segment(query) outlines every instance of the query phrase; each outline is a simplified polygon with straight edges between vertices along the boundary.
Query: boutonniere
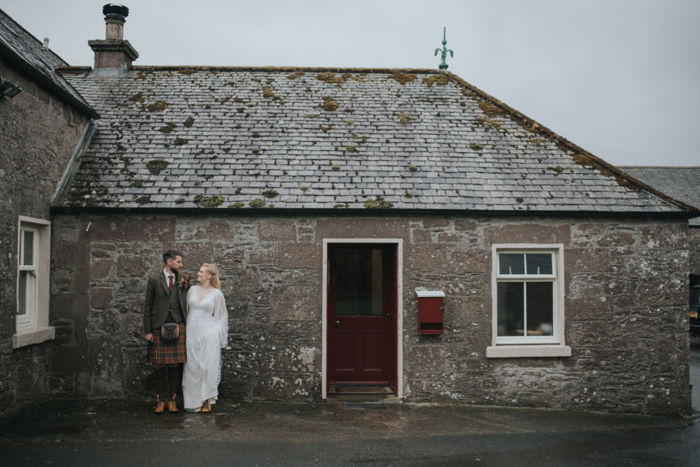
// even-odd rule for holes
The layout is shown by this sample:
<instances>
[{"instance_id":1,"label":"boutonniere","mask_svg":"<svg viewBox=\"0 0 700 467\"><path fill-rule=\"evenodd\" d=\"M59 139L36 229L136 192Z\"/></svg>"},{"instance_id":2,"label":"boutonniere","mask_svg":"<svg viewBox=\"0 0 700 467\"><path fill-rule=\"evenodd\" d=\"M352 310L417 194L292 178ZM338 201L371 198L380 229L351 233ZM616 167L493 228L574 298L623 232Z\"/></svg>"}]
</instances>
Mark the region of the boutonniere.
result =
<instances>
[{"instance_id":1,"label":"boutonniere","mask_svg":"<svg viewBox=\"0 0 700 467\"><path fill-rule=\"evenodd\" d=\"M190 275L188 274L181 274L179 275L178 284L178 288L182 290L186 290L190 288Z\"/></svg>"}]
</instances>

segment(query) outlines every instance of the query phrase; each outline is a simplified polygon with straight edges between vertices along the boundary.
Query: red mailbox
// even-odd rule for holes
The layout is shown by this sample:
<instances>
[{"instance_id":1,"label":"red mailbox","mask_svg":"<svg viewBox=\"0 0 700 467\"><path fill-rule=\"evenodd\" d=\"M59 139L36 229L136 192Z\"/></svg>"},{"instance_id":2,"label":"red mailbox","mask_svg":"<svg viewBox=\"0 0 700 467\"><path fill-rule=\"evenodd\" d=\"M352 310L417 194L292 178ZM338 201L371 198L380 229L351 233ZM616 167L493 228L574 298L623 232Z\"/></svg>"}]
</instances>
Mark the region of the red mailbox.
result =
<instances>
[{"instance_id":1,"label":"red mailbox","mask_svg":"<svg viewBox=\"0 0 700 467\"><path fill-rule=\"evenodd\" d=\"M443 329L444 301L445 293L442 291L433 291L417 290L418 303L419 309L419 334L443 334Z\"/></svg>"}]
</instances>

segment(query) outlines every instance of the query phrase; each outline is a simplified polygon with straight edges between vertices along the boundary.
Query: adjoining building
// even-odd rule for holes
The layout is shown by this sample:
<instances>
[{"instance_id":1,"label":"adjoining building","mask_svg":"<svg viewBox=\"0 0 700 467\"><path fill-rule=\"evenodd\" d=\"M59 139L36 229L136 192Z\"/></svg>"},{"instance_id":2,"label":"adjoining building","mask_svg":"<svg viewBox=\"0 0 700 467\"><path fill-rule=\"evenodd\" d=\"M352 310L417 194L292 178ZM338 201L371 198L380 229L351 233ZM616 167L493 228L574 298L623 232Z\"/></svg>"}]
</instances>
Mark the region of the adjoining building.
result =
<instances>
[{"instance_id":1,"label":"adjoining building","mask_svg":"<svg viewBox=\"0 0 700 467\"><path fill-rule=\"evenodd\" d=\"M696 207L700 206L700 167L640 166L625 166L620 169L652 187L688 204ZM689 220L689 288L700 284L700 218L696 217Z\"/></svg>"},{"instance_id":2,"label":"adjoining building","mask_svg":"<svg viewBox=\"0 0 700 467\"><path fill-rule=\"evenodd\" d=\"M61 66L56 73L101 117L79 125L86 144L77 142L52 208L51 275L38 277L51 289L49 318L56 335L41 375L57 393L81 396L133 397L153 391L141 328L146 272L160 268L161 251L174 247L184 252L186 272L194 272L203 261L219 264L223 291L230 309L230 348L223 351L222 398L313 401L327 399L339 388L356 385L382 387L404 400L686 415L690 410L687 321L688 221L698 210L633 178L450 73L427 70L132 66L139 54L123 37L125 10L106 10L107 40L89 42L95 51L95 68ZM12 306L3 308L5 334L14 332ZM2 369L5 382L14 377Z\"/></svg>"},{"instance_id":3,"label":"adjoining building","mask_svg":"<svg viewBox=\"0 0 700 467\"><path fill-rule=\"evenodd\" d=\"M50 315L51 222L56 190L65 176L72 157L88 140L89 121L100 116L55 70L68 64L48 48L48 40L40 42L0 9L0 284L0 413L16 408L26 402L43 398L56 392L51 375L53 343L57 314Z\"/></svg>"}]
</instances>

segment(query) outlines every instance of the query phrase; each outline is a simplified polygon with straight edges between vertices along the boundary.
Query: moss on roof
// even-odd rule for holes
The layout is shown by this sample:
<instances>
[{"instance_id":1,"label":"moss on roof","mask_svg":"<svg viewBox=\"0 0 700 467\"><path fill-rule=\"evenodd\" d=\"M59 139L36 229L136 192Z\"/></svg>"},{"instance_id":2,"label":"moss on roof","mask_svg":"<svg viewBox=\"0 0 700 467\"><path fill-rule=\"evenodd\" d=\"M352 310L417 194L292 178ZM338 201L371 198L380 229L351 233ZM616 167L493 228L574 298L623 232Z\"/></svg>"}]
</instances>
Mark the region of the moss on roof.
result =
<instances>
[{"instance_id":1,"label":"moss on roof","mask_svg":"<svg viewBox=\"0 0 700 467\"><path fill-rule=\"evenodd\" d=\"M346 203L349 209L364 209L368 194L371 208L379 202L377 196L397 210L435 210L581 212L678 212L686 207L654 191L452 74L430 70L203 67L135 67L127 78L99 81L82 68L64 69L65 77L104 116L63 204L69 206L140 207L136 201L155 187L161 191L150 193L149 207L177 205L184 208L198 207L190 193L204 197L223 196L227 205L248 204L263 188L279 192L275 208L318 209ZM115 167L108 163L127 153L130 161ZM85 199L87 184L98 189ZM131 186L137 180L145 182L141 188ZM581 203L589 191L597 194ZM343 170L327 170L332 165L342 166ZM257 187L237 192L240 187Z\"/></svg>"}]
</instances>

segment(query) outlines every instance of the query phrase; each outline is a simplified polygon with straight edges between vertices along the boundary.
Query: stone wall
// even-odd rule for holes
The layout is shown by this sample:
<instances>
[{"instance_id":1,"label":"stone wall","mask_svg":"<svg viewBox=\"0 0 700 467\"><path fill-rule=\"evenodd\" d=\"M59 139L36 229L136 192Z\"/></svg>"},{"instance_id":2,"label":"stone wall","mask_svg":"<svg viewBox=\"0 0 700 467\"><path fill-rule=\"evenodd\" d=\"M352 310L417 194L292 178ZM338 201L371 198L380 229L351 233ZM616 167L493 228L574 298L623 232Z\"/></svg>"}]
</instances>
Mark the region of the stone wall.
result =
<instances>
[{"instance_id":1,"label":"stone wall","mask_svg":"<svg viewBox=\"0 0 700 467\"><path fill-rule=\"evenodd\" d=\"M685 221L524 217L369 217L313 216L304 217L231 215L111 214L62 214L55 220L52 319L57 328L57 347L52 359L56 379L76 395L125 397L151 395L153 384L141 328L146 272L162 268L161 251L172 247L184 252L185 273L194 273L202 262L217 262L230 315L230 348L223 352L222 398L314 401L321 396L323 238L403 238L404 391L407 400L667 414L687 414L690 410L686 280L688 267L688 239ZM566 342L573 349L571 358L486 359L484 350L491 344L491 245L495 243L562 243L565 248ZM417 306L414 289L419 286L446 291L445 335L420 337L417 332Z\"/></svg>"},{"instance_id":2,"label":"stone wall","mask_svg":"<svg viewBox=\"0 0 700 467\"><path fill-rule=\"evenodd\" d=\"M689 268L690 274L700 277L700 227L693 227L689 229L689 240L690 262Z\"/></svg>"},{"instance_id":3,"label":"stone wall","mask_svg":"<svg viewBox=\"0 0 700 467\"><path fill-rule=\"evenodd\" d=\"M19 95L0 104L0 207L0 369L0 413L44 397L54 389L49 379L50 358L48 353L53 344L48 343L12 350L12 337L16 330L17 234L18 219L20 215L50 220L50 204L66 167L83 133L87 119L6 64L0 63L0 74L2 78L20 86L23 90Z\"/></svg>"},{"instance_id":4,"label":"stone wall","mask_svg":"<svg viewBox=\"0 0 700 467\"><path fill-rule=\"evenodd\" d=\"M428 222L429 229L412 230L413 242L417 231L439 257L450 256L452 269L427 273L421 260L412 274L415 284L421 282L447 291L448 320L456 324L441 338L423 338L411 335L406 367L408 396L427 400L462 400L470 403L652 413L685 413L689 412L687 320L684 289L688 255L685 228L682 222L667 224L639 221L597 221L572 219L567 221L540 222L527 220L505 222L482 221ZM491 243L563 243L565 248L565 288L566 342L572 349L572 357L555 359L485 359L483 350L490 342L491 322L490 249ZM444 245L441 239L456 234L463 237L464 227L471 234L470 241ZM414 328L415 316L407 306L408 330ZM429 366L434 359L442 364ZM410 288L404 299L410 298Z\"/></svg>"}]
</instances>

